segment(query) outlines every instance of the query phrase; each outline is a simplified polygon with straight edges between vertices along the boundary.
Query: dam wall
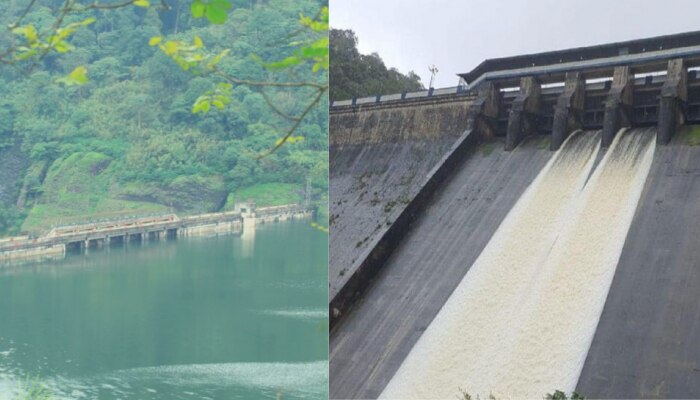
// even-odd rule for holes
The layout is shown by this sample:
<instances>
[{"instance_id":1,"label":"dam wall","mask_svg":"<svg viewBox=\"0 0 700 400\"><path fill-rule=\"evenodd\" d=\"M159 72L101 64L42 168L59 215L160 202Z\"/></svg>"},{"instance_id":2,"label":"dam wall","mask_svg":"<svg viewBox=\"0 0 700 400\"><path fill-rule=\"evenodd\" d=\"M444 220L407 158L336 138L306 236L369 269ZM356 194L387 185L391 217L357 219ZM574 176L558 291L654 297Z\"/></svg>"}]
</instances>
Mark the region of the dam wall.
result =
<instances>
[{"instance_id":1,"label":"dam wall","mask_svg":"<svg viewBox=\"0 0 700 400\"><path fill-rule=\"evenodd\" d=\"M236 205L236 210L218 213L211 213L188 216L181 218L174 214L100 222L86 224L57 227L39 237L22 236L0 239L0 262L15 262L19 260L38 261L49 258L63 257L68 250L78 250L87 253L94 248L109 248L114 242L126 245L132 242L145 243L154 240L163 240L176 237L211 236L244 233L245 229L254 231L257 223L261 224L314 217L314 209L306 206L295 204L256 208L253 203Z\"/></svg>"},{"instance_id":2,"label":"dam wall","mask_svg":"<svg viewBox=\"0 0 700 400\"><path fill-rule=\"evenodd\" d=\"M367 105L334 109L331 113L330 156L331 183L330 188L330 298L339 300L331 306L338 312L343 309L347 300L354 296L354 290L367 276L362 266L369 259L382 259L381 249L394 247L385 242L399 239L389 231L394 225L398 229L412 219L411 213L403 213L435 174L435 167L445 162L445 157L454 152L453 146L464 141L468 123L468 115L473 96L447 96L446 98L413 100L391 106L381 105ZM368 270L374 270L374 266L365 264Z\"/></svg>"},{"instance_id":3,"label":"dam wall","mask_svg":"<svg viewBox=\"0 0 700 400\"><path fill-rule=\"evenodd\" d=\"M448 179L417 218L362 297L332 330L330 344L331 398L376 398L394 374L422 333L426 329L473 262L477 258L509 211L551 157L547 141L542 138L528 138L512 152L503 152L504 140L500 139L470 147L465 154L465 160L454 168L455 174Z\"/></svg>"},{"instance_id":4,"label":"dam wall","mask_svg":"<svg viewBox=\"0 0 700 400\"><path fill-rule=\"evenodd\" d=\"M699 317L700 266L700 195L698 183L700 125L700 31L662 37L484 61L470 73L460 74L466 84L462 89L378 96L331 103L331 263L331 278L330 398L369 398L456 397L461 386L473 396L524 396L540 398L556 389L579 391L589 398L699 397L700 393ZM402 145L420 143L421 135L400 129L405 126L429 129L417 120L423 109L458 97L471 98L461 135L443 144L432 139L422 148ZM587 158L586 168L576 168L543 185L538 175L552 170L571 139L582 134L595 142L597 155ZM424 181L406 192L401 179L409 170L427 171ZM400 212L385 217L394 205L379 194L409 193ZM570 186L573 175L580 178L569 196L557 197L550 194ZM393 127L386 137L395 148L385 145L379 123ZM443 127L456 121L447 114ZM582 150L566 150L570 158Z\"/></svg>"},{"instance_id":5,"label":"dam wall","mask_svg":"<svg viewBox=\"0 0 700 400\"><path fill-rule=\"evenodd\" d=\"M331 193L330 212L331 237L330 298L331 325L358 299L404 235L411 223L446 177L453 174L452 165L464 156L466 147L478 142L504 138L503 149L511 152L527 138L535 136L548 136L550 150L558 150L570 133L578 129L601 130L601 146L608 148L621 128L657 126L657 143L665 145L683 124L700 122L700 80L696 69L700 66L700 33L645 40L659 46L646 48L638 42L626 42L486 61L469 73L460 74L468 86L339 101L331 103L330 140Z\"/></svg>"}]
</instances>

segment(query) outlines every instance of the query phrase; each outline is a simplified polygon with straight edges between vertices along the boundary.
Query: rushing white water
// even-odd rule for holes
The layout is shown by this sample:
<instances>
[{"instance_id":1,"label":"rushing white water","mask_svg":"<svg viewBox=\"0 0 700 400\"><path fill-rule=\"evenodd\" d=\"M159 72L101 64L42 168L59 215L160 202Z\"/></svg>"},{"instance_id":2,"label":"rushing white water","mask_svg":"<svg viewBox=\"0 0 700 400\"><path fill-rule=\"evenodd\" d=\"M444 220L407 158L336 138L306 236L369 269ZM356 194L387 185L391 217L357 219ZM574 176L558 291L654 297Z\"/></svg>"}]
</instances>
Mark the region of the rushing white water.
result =
<instances>
[{"instance_id":1,"label":"rushing white water","mask_svg":"<svg viewBox=\"0 0 700 400\"><path fill-rule=\"evenodd\" d=\"M578 133L572 136L541 172L508 215L465 277L417 343L383 393L381 398L454 398L460 387L473 395L487 396L492 393L499 398L540 398L556 389L573 391L595 330L624 241L653 158L654 140L652 131L621 132L587 182L598 149L599 133Z\"/></svg>"}]
</instances>

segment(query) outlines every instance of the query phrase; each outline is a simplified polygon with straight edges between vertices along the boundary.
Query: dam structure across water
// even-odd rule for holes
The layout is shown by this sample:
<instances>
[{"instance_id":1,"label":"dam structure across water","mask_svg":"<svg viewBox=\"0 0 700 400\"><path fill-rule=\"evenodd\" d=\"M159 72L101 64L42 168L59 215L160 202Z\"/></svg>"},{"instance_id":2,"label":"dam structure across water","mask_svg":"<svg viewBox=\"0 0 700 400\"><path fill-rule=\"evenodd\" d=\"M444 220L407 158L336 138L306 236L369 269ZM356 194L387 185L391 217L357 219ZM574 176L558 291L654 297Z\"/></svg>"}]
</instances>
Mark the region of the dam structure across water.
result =
<instances>
[{"instance_id":1,"label":"dam structure across water","mask_svg":"<svg viewBox=\"0 0 700 400\"><path fill-rule=\"evenodd\" d=\"M249 231L254 231L257 224L312 217L314 212L313 208L297 204L256 208L254 203L238 204L233 211L179 217L173 214L145 217L141 217L57 227L44 234L37 237L26 236L0 239L0 261L24 259L39 259L47 257L63 256L67 251L76 250L86 253L93 248L109 248L114 242L126 245L133 241L143 243L153 240L163 240L168 238L192 236L206 236L236 233L245 234Z\"/></svg>"},{"instance_id":2,"label":"dam structure across water","mask_svg":"<svg viewBox=\"0 0 700 400\"><path fill-rule=\"evenodd\" d=\"M668 397L700 397L700 351L693 344L700 341L700 296L700 130L694 126L700 122L700 31L675 35L485 61L472 71L461 75L464 86L333 102L331 109L330 303L331 323L330 358L332 398L454 398L462 387L472 395L539 398L555 390L578 391L591 398Z\"/></svg>"}]
</instances>

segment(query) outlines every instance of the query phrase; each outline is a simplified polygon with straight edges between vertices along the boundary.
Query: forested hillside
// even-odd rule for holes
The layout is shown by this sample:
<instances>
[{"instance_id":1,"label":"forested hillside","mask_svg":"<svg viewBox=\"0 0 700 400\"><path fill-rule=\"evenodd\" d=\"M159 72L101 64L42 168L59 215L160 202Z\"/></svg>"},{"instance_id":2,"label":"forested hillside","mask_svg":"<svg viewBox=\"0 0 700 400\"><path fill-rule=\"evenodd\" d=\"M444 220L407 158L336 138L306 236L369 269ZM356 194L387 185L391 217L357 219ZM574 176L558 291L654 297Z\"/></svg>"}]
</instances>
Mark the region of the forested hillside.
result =
<instances>
[{"instance_id":1,"label":"forested hillside","mask_svg":"<svg viewBox=\"0 0 700 400\"><path fill-rule=\"evenodd\" d=\"M303 110L310 95L303 90L234 85L229 103L222 108L214 107L208 112L193 113L193 104L220 82L211 76L184 70L151 40L158 36L189 42L201 40L213 53L230 50L218 66L222 71L255 81L314 80L325 79L325 71L314 71L306 64L278 71L263 67L263 62L282 60L291 55L300 29L299 14L315 16L324 3L316 0L233 0L225 24L210 24L204 19L193 19L189 0L164 0L170 9L131 6L113 10L95 10L86 15L67 15L67 20L80 21L93 16L96 22L77 30L68 41L76 48L68 54L49 53L32 69L0 64L0 199L0 234L38 233L56 224L173 211L183 214L227 209L237 200L252 199L263 205L303 201L307 186L311 188L313 200L325 211L327 202L327 97L305 116L293 135L304 138L286 144L263 158L258 157L275 145L290 127L290 121L279 114L297 115ZM22 22L46 29L65 0L40 0ZM0 9L0 23L6 27L31 0L11 0ZM58 82L78 66L85 66L89 82L82 85L63 85ZM0 40L3 48L18 39L7 32Z\"/></svg>"},{"instance_id":2,"label":"forested hillside","mask_svg":"<svg viewBox=\"0 0 700 400\"><path fill-rule=\"evenodd\" d=\"M343 100L358 97L397 93L420 90L424 89L419 76L412 71L405 75L394 68L387 68L379 55L375 53L367 55L359 53L357 46L358 38L352 30L331 29L329 34L330 40L330 100Z\"/></svg>"}]
</instances>

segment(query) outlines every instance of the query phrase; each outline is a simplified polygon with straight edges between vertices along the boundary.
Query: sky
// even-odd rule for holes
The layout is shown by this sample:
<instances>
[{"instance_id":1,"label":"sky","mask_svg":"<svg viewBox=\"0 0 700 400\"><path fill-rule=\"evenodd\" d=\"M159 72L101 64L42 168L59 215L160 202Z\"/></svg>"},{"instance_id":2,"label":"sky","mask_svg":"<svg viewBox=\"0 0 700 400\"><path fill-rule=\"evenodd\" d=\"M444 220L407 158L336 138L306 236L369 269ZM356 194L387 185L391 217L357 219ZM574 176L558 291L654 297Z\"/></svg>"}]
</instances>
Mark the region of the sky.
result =
<instances>
[{"instance_id":1,"label":"sky","mask_svg":"<svg viewBox=\"0 0 700 400\"><path fill-rule=\"evenodd\" d=\"M657 2L645 0L444 0L329 0L331 28L353 29L359 40L358 46L361 53L378 53L388 67L394 67L404 73L412 70L420 75L426 88L430 80L429 65L434 64L439 69L433 87L457 86L459 79L456 74L469 71L486 59L547 51L700 30L700 0L668 0Z\"/></svg>"}]
</instances>

